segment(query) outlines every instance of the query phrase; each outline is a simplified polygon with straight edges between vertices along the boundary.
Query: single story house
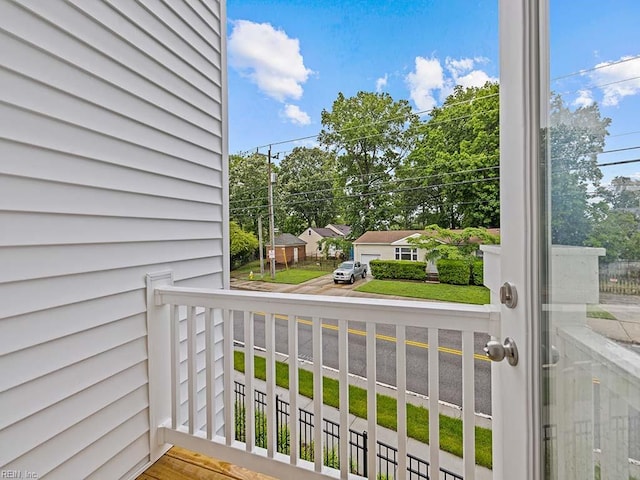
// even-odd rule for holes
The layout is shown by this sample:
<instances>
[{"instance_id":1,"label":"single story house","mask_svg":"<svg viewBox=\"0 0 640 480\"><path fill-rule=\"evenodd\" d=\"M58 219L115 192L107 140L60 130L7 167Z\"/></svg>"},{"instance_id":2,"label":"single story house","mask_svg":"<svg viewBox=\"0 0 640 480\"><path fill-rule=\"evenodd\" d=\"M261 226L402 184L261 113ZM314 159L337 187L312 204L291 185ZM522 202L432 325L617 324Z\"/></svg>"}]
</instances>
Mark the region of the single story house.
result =
<instances>
[{"instance_id":1,"label":"single story house","mask_svg":"<svg viewBox=\"0 0 640 480\"><path fill-rule=\"evenodd\" d=\"M344 238L351 233L351 227L346 225L332 224L328 224L325 228L315 227L309 227L297 237L306 242L306 257L314 258L322 255L322 249L319 243L322 240L328 238ZM334 247L330 247L328 254L329 257L334 257L338 253Z\"/></svg>"},{"instance_id":2,"label":"single story house","mask_svg":"<svg viewBox=\"0 0 640 480\"><path fill-rule=\"evenodd\" d=\"M375 259L384 260L399 260L424 261L427 253L425 249L420 249L408 241L426 233L426 230L394 230L392 231L367 231L353 242L354 250L354 259L368 265L370 261ZM437 274L437 270L435 265L431 261L427 266L428 273ZM491 234L499 234L499 229L487 229Z\"/></svg>"},{"instance_id":3,"label":"single story house","mask_svg":"<svg viewBox=\"0 0 640 480\"><path fill-rule=\"evenodd\" d=\"M276 263L283 263L290 264L306 259L306 251L307 243L294 235L287 233L276 236L274 240L275 248L275 259ZM267 252L271 249L271 245L267 243Z\"/></svg>"},{"instance_id":4,"label":"single story house","mask_svg":"<svg viewBox=\"0 0 640 480\"><path fill-rule=\"evenodd\" d=\"M393 231L367 231L353 242L354 250L354 259L368 265L371 260L402 260L425 261L425 249L419 249L414 245L409 242L409 238L416 238L426 232L423 230L397 230Z\"/></svg>"}]
</instances>

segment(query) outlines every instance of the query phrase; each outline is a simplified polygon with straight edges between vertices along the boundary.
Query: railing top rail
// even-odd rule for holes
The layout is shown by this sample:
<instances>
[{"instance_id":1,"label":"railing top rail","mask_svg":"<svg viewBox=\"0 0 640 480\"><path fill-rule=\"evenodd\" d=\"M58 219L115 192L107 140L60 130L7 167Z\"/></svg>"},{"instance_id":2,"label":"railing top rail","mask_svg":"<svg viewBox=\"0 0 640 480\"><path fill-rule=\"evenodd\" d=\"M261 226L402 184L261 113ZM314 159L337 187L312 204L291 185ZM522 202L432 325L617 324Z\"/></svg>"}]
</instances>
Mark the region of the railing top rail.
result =
<instances>
[{"instance_id":1,"label":"railing top rail","mask_svg":"<svg viewBox=\"0 0 640 480\"><path fill-rule=\"evenodd\" d=\"M499 318L499 310L493 305L477 305L437 302L425 302L406 300L368 298L240 291L232 290L192 288L172 286L162 286L155 289L156 305L171 304L248 311L321 318L403 325L408 326L431 327L454 330L470 330L478 332L488 332Z\"/></svg>"},{"instance_id":2,"label":"railing top rail","mask_svg":"<svg viewBox=\"0 0 640 480\"><path fill-rule=\"evenodd\" d=\"M585 325L567 325L559 328L558 333L561 337L570 342L580 351L584 353L587 357L609 369L615 374L634 384L636 388L640 388L640 362L637 354L597 333Z\"/></svg>"}]
</instances>

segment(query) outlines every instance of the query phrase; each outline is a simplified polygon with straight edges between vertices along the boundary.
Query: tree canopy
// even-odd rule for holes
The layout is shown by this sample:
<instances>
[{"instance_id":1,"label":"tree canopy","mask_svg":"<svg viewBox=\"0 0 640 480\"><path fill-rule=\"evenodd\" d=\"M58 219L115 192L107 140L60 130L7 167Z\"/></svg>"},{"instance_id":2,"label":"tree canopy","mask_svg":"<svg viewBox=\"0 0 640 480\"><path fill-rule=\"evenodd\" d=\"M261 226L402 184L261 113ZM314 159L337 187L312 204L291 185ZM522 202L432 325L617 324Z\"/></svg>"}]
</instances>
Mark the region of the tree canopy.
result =
<instances>
[{"instance_id":1,"label":"tree canopy","mask_svg":"<svg viewBox=\"0 0 640 480\"><path fill-rule=\"evenodd\" d=\"M602 118L597 104L578 108L572 111L563 101L562 97L556 94L551 99L550 122L547 142L549 159L551 167L551 235L553 244L572 245L584 245L602 206L590 200L590 189L594 191L599 185L602 175L597 163L597 155L603 151L607 129L611 121L609 118Z\"/></svg>"},{"instance_id":2,"label":"tree canopy","mask_svg":"<svg viewBox=\"0 0 640 480\"><path fill-rule=\"evenodd\" d=\"M309 226L322 227L334 220L336 213L336 204L334 196L334 190L335 168L333 155L319 148L296 147L290 154L285 157L279 165L279 172L276 192L279 206L278 211L285 218L284 222L280 222L282 231L296 235Z\"/></svg>"},{"instance_id":3,"label":"tree canopy","mask_svg":"<svg viewBox=\"0 0 640 480\"><path fill-rule=\"evenodd\" d=\"M450 228L479 227L495 227L499 225L499 85L489 82L482 87L464 88L458 85L440 107L433 108L429 119L421 126L417 145L398 172L398 177L403 180L397 200L402 213L402 228L420 228L431 223Z\"/></svg>"},{"instance_id":4,"label":"tree canopy","mask_svg":"<svg viewBox=\"0 0 640 480\"><path fill-rule=\"evenodd\" d=\"M415 145L419 120L407 100L394 101L388 93L361 92L352 97L345 97L341 92L333 103L331 111L323 110L321 116L323 128L319 136L320 144L337 154L336 165L338 196L345 222L351 225L355 237L368 230L387 229L394 214L393 192L396 187L391 182L395 170Z\"/></svg>"}]
</instances>

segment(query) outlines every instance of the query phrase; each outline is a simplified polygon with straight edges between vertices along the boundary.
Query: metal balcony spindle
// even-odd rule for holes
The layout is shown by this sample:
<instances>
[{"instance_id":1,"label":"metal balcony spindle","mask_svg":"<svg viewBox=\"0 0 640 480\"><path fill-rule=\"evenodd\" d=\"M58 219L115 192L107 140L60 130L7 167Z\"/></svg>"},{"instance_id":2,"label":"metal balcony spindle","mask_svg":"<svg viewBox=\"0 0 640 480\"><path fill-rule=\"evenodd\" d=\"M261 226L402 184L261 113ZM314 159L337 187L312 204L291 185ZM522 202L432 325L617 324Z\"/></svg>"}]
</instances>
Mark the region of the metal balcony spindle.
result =
<instances>
[{"instance_id":1,"label":"metal balcony spindle","mask_svg":"<svg viewBox=\"0 0 640 480\"><path fill-rule=\"evenodd\" d=\"M314 421L316 425L313 430L314 448L314 467L316 472L321 472L323 464L322 437L322 428L321 424L323 416L322 412L323 400L323 388L322 365L323 361L322 354L322 326L320 317L312 317L312 324L313 347L314 397Z\"/></svg>"},{"instance_id":2,"label":"metal balcony spindle","mask_svg":"<svg viewBox=\"0 0 640 480\"><path fill-rule=\"evenodd\" d=\"M254 314L245 310L244 315L245 370L246 398L244 407L245 409L245 432L246 450L250 452L254 451L255 441L255 402L254 371Z\"/></svg>"},{"instance_id":3,"label":"metal balcony spindle","mask_svg":"<svg viewBox=\"0 0 640 480\"><path fill-rule=\"evenodd\" d=\"M439 328L428 328L428 378L429 386L428 390L429 398L429 450L430 478L438 479L440 467L439 461L440 447L439 418Z\"/></svg>"},{"instance_id":4,"label":"metal balcony spindle","mask_svg":"<svg viewBox=\"0 0 640 480\"><path fill-rule=\"evenodd\" d=\"M340 478L344 480L348 480L350 463L349 458L349 440L348 436L349 428L349 376L348 353L348 322L345 320L339 320L338 342L339 362L339 396L340 418L340 431L344 433L339 437Z\"/></svg>"},{"instance_id":5,"label":"metal balcony spindle","mask_svg":"<svg viewBox=\"0 0 640 480\"><path fill-rule=\"evenodd\" d=\"M289 364L290 417L289 425L290 433L290 463L297 466L299 455L299 430L298 392L299 387L298 374L298 333L297 318L293 315L289 315L288 320L288 342Z\"/></svg>"},{"instance_id":6,"label":"metal balcony spindle","mask_svg":"<svg viewBox=\"0 0 640 480\"><path fill-rule=\"evenodd\" d=\"M187 307L187 361L188 383L188 423L189 433L193 434L197 429L197 363L196 359L197 353L196 313L195 315L196 307Z\"/></svg>"},{"instance_id":7,"label":"metal balcony spindle","mask_svg":"<svg viewBox=\"0 0 640 480\"><path fill-rule=\"evenodd\" d=\"M398 448L396 480L405 480L407 476L407 411L406 394L407 386L406 373L407 369L406 340L406 326L396 325L396 365L397 399L397 420Z\"/></svg>"},{"instance_id":8,"label":"metal balcony spindle","mask_svg":"<svg viewBox=\"0 0 640 480\"><path fill-rule=\"evenodd\" d=\"M462 384L463 396L462 406L463 414L463 476L465 480L475 480L475 410L474 373L474 332L466 330L462 332L462 362L463 386Z\"/></svg>"},{"instance_id":9,"label":"metal balcony spindle","mask_svg":"<svg viewBox=\"0 0 640 480\"><path fill-rule=\"evenodd\" d=\"M212 440L216 432L215 407L216 390L215 385L215 378L216 374L214 350L215 340L213 310L210 308L205 308L205 357L206 387L206 407L207 439Z\"/></svg>"},{"instance_id":10,"label":"metal balcony spindle","mask_svg":"<svg viewBox=\"0 0 640 480\"><path fill-rule=\"evenodd\" d=\"M368 479L377 480L376 468L377 462L376 454L377 450L377 423L376 370L376 324L372 322L366 324L366 347L367 369L367 391L368 447L369 455L367 460L368 466Z\"/></svg>"},{"instance_id":11,"label":"metal balcony spindle","mask_svg":"<svg viewBox=\"0 0 640 480\"><path fill-rule=\"evenodd\" d=\"M276 364L275 353L276 349L275 340L275 315L272 313L265 313L265 337L266 359L266 408L267 432L267 454L269 458L273 458L274 454L277 450L276 408Z\"/></svg>"}]
</instances>

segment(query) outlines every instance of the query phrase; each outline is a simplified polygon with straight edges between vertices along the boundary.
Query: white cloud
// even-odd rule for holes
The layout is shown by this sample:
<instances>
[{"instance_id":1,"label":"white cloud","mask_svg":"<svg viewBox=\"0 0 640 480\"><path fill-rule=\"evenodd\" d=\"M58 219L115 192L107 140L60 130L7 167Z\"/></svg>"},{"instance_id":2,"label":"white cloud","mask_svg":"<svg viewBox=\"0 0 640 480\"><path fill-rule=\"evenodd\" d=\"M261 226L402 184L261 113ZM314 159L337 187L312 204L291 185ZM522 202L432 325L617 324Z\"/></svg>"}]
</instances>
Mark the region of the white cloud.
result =
<instances>
[{"instance_id":1,"label":"white cloud","mask_svg":"<svg viewBox=\"0 0 640 480\"><path fill-rule=\"evenodd\" d=\"M602 106L616 106L626 96L636 95L640 93L640 58L629 56L622 56L619 60L599 63L595 66L595 70L587 72L584 75L588 76L594 85L602 91L603 97Z\"/></svg>"},{"instance_id":2,"label":"white cloud","mask_svg":"<svg viewBox=\"0 0 640 480\"><path fill-rule=\"evenodd\" d=\"M582 89L578 91L578 97L574 100L573 105L579 107L586 107L592 105L594 101L593 94L592 90L586 89Z\"/></svg>"},{"instance_id":3,"label":"white cloud","mask_svg":"<svg viewBox=\"0 0 640 480\"><path fill-rule=\"evenodd\" d=\"M492 77L482 70L474 69L478 63L487 63L488 59L482 57L453 59L448 56L444 62L444 69L441 61L437 58L428 59L421 57L415 57L415 71L408 74L405 79L410 90L410 96L419 110L429 110L438 104L437 98L441 102L452 92L455 85L460 85L466 88L471 87L480 87L488 81L497 81L497 78Z\"/></svg>"},{"instance_id":4,"label":"white cloud","mask_svg":"<svg viewBox=\"0 0 640 480\"><path fill-rule=\"evenodd\" d=\"M386 86L387 86L388 76L389 75L385 74L384 77L381 77L376 80L376 92L381 93Z\"/></svg>"},{"instance_id":5,"label":"white cloud","mask_svg":"<svg viewBox=\"0 0 640 480\"><path fill-rule=\"evenodd\" d=\"M415 71L408 74L405 78L410 90L410 96L419 110L428 110L433 108L437 103L434 96L436 91L442 89L445 85L444 73L440 61L436 58L428 59L421 57L416 57L415 62Z\"/></svg>"},{"instance_id":6,"label":"white cloud","mask_svg":"<svg viewBox=\"0 0 640 480\"><path fill-rule=\"evenodd\" d=\"M286 104L283 111L283 116L295 124L302 125L308 125L311 123L311 119L309 115L305 112L300 109L297 105Z\"/></svg>"},{"instance_id":7,"label":"white cloud","mask_svg":"<svg viewBox=\"0 0 640 480\"><path fill-rule=\"evenodd\" d=\"M284 102L287 98L300 99L303 93L302 86L307 80L312 71L305 67L303 57L300 52L298 39L291 38L282 30L278 30L268 23L256 23L245 20L238 20L233 22L233 27L228 44L230 64L255 83L262 92L279 101Z\"/></svg>"}]
</instances>

